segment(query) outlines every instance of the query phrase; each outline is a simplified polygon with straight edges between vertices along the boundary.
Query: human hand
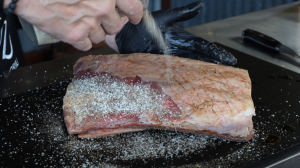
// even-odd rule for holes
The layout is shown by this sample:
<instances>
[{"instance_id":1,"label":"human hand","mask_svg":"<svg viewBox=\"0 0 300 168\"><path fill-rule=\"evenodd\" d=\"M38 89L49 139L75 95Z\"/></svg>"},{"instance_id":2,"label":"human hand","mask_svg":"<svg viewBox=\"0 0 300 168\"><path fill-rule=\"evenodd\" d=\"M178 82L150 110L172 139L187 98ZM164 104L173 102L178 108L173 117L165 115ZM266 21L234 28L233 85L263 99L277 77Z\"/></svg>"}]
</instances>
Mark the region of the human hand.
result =
<instances>
[{"instance_id":1,"label":"human hand","mask_svg":"<svg viewBox=\"0 0 300 168\"><path fill-rule=\"evenodd\" d=\"M158 26L161 30L164 37L169 44L170 53L175 56L184 57L203 61L216 63L218 64L233 65L237 63L236 58L223 48L219 47L214 44L194 35L173 24L183 21L188 20L196 16L201 10L203 6L201 2L196 2L186 6L178 8L166 10L162 10L154 12L152 14ZM110 46L121 53L142 53L163 54L163 52L145 28L143 21L141 21L138 25L134 25L130 23L126 23L123 28L119 33L114 36L107 36L106 41Z\"/></svg>"},{"instance_id":2,"label":"human hand","mask_svg":"<svg viewBox=\"0 0 300 168\"><path fill-rule=\"evenodd\" d=\"M21 17L41 30L63 41L72 45L77 49L86 51L92 47L92 43L98 43L104 40L106 34L111 35L118 33L122 28L123 24L119 15L115 9L116 7L129 18L129 20L133 25L139 23L143 14L143 6L140 0L21 0L17 2L17 7L15 10L15 14ZM11 0L4 0L4 8L7 8Z\"/></svg>"}]
</instances>

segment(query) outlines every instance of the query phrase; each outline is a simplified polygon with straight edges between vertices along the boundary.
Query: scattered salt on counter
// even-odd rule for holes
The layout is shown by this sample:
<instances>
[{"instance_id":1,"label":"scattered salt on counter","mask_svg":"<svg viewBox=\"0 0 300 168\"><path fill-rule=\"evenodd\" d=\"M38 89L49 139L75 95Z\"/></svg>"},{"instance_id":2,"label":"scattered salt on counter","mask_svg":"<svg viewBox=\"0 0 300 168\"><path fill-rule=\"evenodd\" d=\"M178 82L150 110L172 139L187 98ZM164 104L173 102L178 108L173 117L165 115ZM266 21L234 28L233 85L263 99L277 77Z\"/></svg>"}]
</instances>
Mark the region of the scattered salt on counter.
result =
<instances>
[{"instance_id":1,"label":"scattered salt on counter","mask_svg":"<svg viewBox=\"0 0 300 168\"><path fill-rule=\"evenodd\" d=\"M275 122L270 122L264 118L257 117L255 124L256 131L254 139L248 142L236 143L211 137L188 134L173 131L157 130L151 130L139 132L122 134L94 139L78 139L76 135L68 135L63 118L62 101L68 82L62 81L59 85L46 88L39 88L39 92L29 93L24 100L21 96L17 98L15 103L14 98L7 98L7 102L1 102L1 106L3 113L14 114L15 117L5 118L7 117L0 118L0 121L9 127L17 122L20 127L7 135L7 128L1 129L2 137L2 150L0 156L19 159L19 155L23 157L22 164L26 165L30 165L34 164L38 167L76 167L123 167L120 165L142 164L146 164L151 161L156 162L162 162L163 167L170 167L174 165L172 163L179 159L188 162L182 163L183 167L233 167L234 164L237 167L243 166L251 161L258 160L278 151L271 145L262 143L265 139L265 135L270 133L262 130L271 130L279 125ZM211 160L201 159L201 154L212 154ZM235 149L230 149L222 154L220 149L225 149L227 145L231 145ZM295 141L300 138L298 134L292 136L289 140ZM289 145L281 143L278 148L285 149ZM23 152L30 145L30 155ZM16 137L17 141L10 142L10 136ZM280 136L284 137L289 134L284 132L280 132ZM258 113L262 113L262 107L257 107ZM194 156L200 157L200 159L194 162ZM4 160L0 160L0 163L8 163ZM297 112L295 116L298 120L299 116ZM285 118L284 124L289 119ZM288 117L288 111L284 114ZM263 107L267 109L270 107Z\"/></svg>"}]
</instances>

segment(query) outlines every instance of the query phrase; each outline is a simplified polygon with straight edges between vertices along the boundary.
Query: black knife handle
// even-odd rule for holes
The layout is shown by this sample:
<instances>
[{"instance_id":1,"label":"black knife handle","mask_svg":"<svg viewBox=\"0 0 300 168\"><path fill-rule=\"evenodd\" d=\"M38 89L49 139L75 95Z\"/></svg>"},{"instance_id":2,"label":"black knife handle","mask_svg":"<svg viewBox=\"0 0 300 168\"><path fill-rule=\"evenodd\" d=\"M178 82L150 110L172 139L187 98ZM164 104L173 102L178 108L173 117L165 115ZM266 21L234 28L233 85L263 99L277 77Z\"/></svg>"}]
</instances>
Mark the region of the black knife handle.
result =
<instances>
[{"instance_id":1,"label":"black knife handle","mask_svg":"<svg viewBox=\"0 0 300 168\"><path fill-rule=\"evenodd\" d=\"M242 38L243 38L245 42L252 42L257 44L261 46L269 49L279 53L279 46L283 45L278 41L273 38L270 37L264 34L250 29L245 29L242 34Z\"/></svg>"}]
</instances>

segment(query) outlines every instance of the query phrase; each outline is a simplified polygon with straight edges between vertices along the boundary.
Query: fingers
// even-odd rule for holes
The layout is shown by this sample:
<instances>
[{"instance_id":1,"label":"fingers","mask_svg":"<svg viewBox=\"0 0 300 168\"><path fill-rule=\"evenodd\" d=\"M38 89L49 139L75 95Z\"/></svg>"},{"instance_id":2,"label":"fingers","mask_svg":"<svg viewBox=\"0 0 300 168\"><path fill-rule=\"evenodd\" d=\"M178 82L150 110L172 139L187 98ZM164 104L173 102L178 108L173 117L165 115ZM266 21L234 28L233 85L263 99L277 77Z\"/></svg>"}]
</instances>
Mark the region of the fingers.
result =
<instances>
[{"instance_id":1,"label":"fingers","mask_svg":"<svg viewBox=\"0 0 300 168\"><path fill-rule=\"evenodd\" d=\"M211 62L219 64L228 65L234 65L237 63L237 59L229 52L213 43L211 43L199 37L195 41L194 45L197 50L199 54L198 58L200 59L198 60L212 60L206 62Z\"/></svg>"},{"instance_id":2,"label":"fingers","mask_svg":"<svg viewBox=\"0 0 300 168\"><path fill-rule=\"evenodd\" d=\"M167 21L167 24L173 24L173 23L185 21L190 19L198 15L201 11L204 5L203 4L201 1L197 1L199 2L195 2L183 7L176 8L168 10L165 14L164 16L166 21Z\"/></svg>"},{"instance_id":3,"label":"fingers","mask_svg":"<svg viewBox=\"0 0 300 168\"><path fill-rule=\"evenodd\" d=\"M117 34L113 35L106 35L105 40L106 44L111 48L115 50L116 52L120 53L116 40L116 36ZM129 21L127 16L125 16L121 18L123 26ZM122 30L118 33L122 33L123 29Z\"/></svg>"},{"instance_id":4,"label":"fingers","mask_svg":"<svg viewBox=\"0 0 300 168\"><path fill-rule=\"evenodd\" d=\"M20 6L24 5L25 7L17 13L27 21L47 33L63 41L72 45L77 49L85 51L91 48L93 43L98 43L104 40L105 35L112 35L118 33L122 28L124 24L121 19L115 8L118 7L128 18L130 22L137 24L141 20L143 13L143 6L140 0L70 0L61 0L57 1L44 0L36 1L20 1Z\"/></svg>"},{"instance_id":5,"label":"fingers","mask_svg":"<svg viewBox=\"0 0 300 168\"><path fill-rule=\"evenodd\" d=\"M114 8L111 14L106 16L102 21L101 25L104 29L106 33L106 34L111 35L113 35L117 33L121 30L123 25L121 19L119 15L115 10Z\"/></svg>"},{"instance_id":6,"label":"fingers","mask_svg":"<svg viewBox=\"0 0 300 168\"><path fill-rule=\"evenodd\" d=\"M120 53L115 39L116 38L116 34L114 35L108 35L105 37L105 41L108 46L117 52Z\"/></svg>"},{"instance_id":7,"label":"fingers","mask_svg":"<svg viewBox=\"0 0 300 168\"><path fill-rule=\"evenodd\" d=\"M220 64L231 65L235 65L237 62L237 60L231 53L224 49L216 45L216 44L211 43L207 46L208 48L209 56L213 59L218 60Z\"/></svg>"},{"instance_id":8,"label":"fingers","mask_svg":"<svg viewBox=\"0 0 300 168\"><path fill-rule=\"evenodd\" d=\"M79 25L78 25L72 29L70 29L70 31L66 37L66 39L62 39L63 41L68 43L72 45L74 47L80 50L85 51L90 50L92 46L92 42L88 35L88 27L86 25L82 24L81 24Z\"/></svg>"},{"instance_id":9,"label":"fingers","mask_svg":"<svg viewBox=\"0 0 300 168\"><path fill-rule=\"evenodd\" d=\"M83 40L77 41L75 43L71 44L73 43L69 43L75 48L82 51L87 51L91 49L92 48L92 44L90 39L88 38L84 38Z\"/></svg>"},{"instance_id":10,"label":"fingers","mask_svg":"<svg viewBox=\"0 0 300 168\"><path fill-rule=\"evenodd\" d=\"M104 30L99 28L98 30L90 31L88 36L92 43L97 44L103 41L104 41L105 37L106 34L105 34Z\"/></svg>"},{"instance_id":11,"label":"fingers","mask_svg":"<svg viewBox=\"0 0 300 168\"><path fill-rule=\"evenodd\" d=\"M102 26L106 33L106 34L111 35L118 33L121 29L122 28L122 24L121 19L119 15L115 10L116 4L115 0L102 0L100 1L96 1L96 4L92 4L88 1L82 2L85 4L90 7L94 11L92 15L91 16L97 19L98 19L98 26Z\"/></svg>"},{"instance_id":12,"label":"fingers","mask_svg":"<svg viewBox=\"0 0 300 168\"><path fill-rule=\"evenodd\" d=\"M44 31L42 28L42 31L49 32L62 41L67 43L79 50L86 51L92 48L92 42L90 38L89 37L89 32L91 32L92 28L91 29L91 24L85 24L85 22L80 22L80 24L72 25L67 25L63 27L60 29L52 31L49 26L45 27ZM61 25L63 21L55 21L57 22L52 22L52 25ZM94 32L96 32L96 29L94 29ZM57 27L59 26L55 26L53 27ZM96 40L98 39L93 39Z\"/></svg>"},{"instance_id":13,"label":"fingers","mask_svg":"<svg viewBox=\"0 0 300 168\"><path fill-rule=\"evenodd\" d=\"M196 59L207 62L211 62L219 64L230 65L234 65L237 63L237 59L229 52L213 43L192 34L178 27L174 29L170 29L167 33L167 39L168 41L171 46L171 53L177 56L189 56L189 58Z\"/></svg>"},{"instance_id":14,"label":"fingers","mask_svg":"<svg viewBox=\"0 0 300 168\"><path fill-rule=\"evenodd\" d=\"M101 26L95 26L94 28L90 30L88 36L92 43L97 44L103 41L104 41L106 34L104 30Z\"/></svg>"},{"instance_id":15,"label":"fingers","mask_svg":"<svg viewBox=\"0 0 300 168\"><path fill-rule=\"evenodd\" d=\"M143 13L143 6L140 0L116 0L116 4L117 8L121 11L128 17L130 22L133 24L137 24L141 21Z\"/></svg>"},{"instance_id":16,"label":"fingers","mask_svg":"<svg viewBox=\"0 0 300 168\"><path fill-rule=\"evenodd\" d=\"M92 43L97 44L105 40L105 36L106 34L104 30L101 26L94 26L97 24L85 24L80 26L83 28L79 29L83 31L79 31L73 33L76 35L70 37L68 40L68 42L76 48L83 51L86 51L92 48ZM88 18L85 22L90 23L94 23L91 21L89 22ZM83 32L88 32L87 34ZM88 30L85 30L86 29Z\"/></svg>"},{"instance_id":17,"label":"fingers","mask_svg":"<svg viewBox=\"0 0 300 168\"><path fill-rule=\"evenodd\" d=\"M99 42L104 41L106 34L111 35L118 33L121 29L123 25L120 17L115 10L115 3L111 0L102 0L99 6L103 6L107 7L99 10L99 7L91 4L85 3L81 3L92 10L87 11L82 11L86 15L90 17L83 17L79 20L73 23L69 28L69 32L67 32L67 27L65 31L68 34L64 35L67 36L66 39L62 39L63 41L68 43L72 45L76 48L83 51L87 51L92 47L92 43L98 44Z\"/></svg>"}]
</instances>

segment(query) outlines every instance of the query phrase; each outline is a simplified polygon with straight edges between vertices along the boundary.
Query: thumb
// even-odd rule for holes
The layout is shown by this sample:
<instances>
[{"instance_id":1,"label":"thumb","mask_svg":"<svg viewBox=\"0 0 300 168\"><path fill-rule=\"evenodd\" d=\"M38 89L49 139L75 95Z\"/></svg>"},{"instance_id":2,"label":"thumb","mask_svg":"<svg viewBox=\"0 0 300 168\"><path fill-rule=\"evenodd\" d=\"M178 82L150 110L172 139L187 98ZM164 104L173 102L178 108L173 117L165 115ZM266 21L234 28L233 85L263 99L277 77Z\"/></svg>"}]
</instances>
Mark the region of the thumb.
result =
<instances>
[{"instance_id":1,"label":"thumb","mask_svg":"<svg viewBox=\"0 0 300 168\"><path fill-rule=\"evenodd\" d=\"M200 13L204 5L203 4L201 1L197 1L197 2L192 3L186 6L176 8L167 10L163 16L167 24L173 24L173 23L185 21L191 19Z\"/></svg>"}]
</instances>

